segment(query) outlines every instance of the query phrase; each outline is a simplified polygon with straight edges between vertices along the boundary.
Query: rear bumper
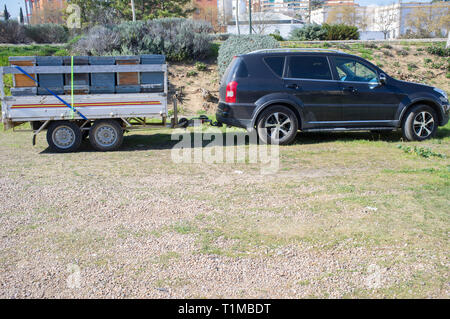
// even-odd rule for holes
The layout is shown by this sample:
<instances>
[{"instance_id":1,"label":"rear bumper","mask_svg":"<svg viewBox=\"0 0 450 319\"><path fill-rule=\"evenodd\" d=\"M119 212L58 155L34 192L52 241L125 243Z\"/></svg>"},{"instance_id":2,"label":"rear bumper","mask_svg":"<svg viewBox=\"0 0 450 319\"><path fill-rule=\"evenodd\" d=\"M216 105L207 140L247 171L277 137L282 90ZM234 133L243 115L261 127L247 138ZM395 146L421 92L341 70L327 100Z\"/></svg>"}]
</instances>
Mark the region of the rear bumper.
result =
<instances>
[{"instance_id":1,"label":"rear bumper","mask_svg":"<svg viewBox=\"0 0 450 319\"><path fill-rule=\"evenodd\" d=\"M254 109L254 105L242 104L230 104L219 102L216 114L216 118L218 122L231 126L239 127L244 128L248 130L252 129L251 125L252 121L251 117Z\"/></svg>"}]
</instances>

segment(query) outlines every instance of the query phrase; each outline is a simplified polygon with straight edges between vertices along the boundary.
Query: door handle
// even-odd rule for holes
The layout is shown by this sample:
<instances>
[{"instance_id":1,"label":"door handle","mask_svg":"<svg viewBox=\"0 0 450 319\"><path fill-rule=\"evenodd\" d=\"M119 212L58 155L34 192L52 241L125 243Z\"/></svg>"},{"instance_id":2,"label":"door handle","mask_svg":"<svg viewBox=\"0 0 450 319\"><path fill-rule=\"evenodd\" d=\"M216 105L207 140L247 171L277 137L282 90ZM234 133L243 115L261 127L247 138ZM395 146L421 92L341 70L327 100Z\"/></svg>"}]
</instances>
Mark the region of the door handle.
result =
<instances>
[{"instance_id":1,"label":"door handle","mask_svg":"<svg viewBox=\"0 0 450 319\"><path fill-rule=\"evenodd\" d=\"M351 87L344 87L343 90L345 92L356 93L359 91L355 88L350 86Z\"/></svg>"},{"instance_id":2,"label":"door handle","mask_svg":"<svg viewBox=\"0 0 450 319\"><path fill-rule=\"evenodd\" d=\"M292 84L288 84L287 83L286 88L293 89L298 89L299 87L299 85L295 83L290 83Z\"/></svg>"}]
</instances>

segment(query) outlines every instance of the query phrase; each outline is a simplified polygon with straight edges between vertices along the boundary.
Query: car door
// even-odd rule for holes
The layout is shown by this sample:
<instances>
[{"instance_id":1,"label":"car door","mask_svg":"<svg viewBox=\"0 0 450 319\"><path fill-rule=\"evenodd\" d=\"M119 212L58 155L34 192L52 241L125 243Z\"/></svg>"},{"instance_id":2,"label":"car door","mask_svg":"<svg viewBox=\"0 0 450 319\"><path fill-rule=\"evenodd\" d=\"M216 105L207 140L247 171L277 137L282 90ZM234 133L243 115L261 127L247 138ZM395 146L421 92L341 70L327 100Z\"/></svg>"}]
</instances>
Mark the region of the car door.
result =
<instances>
[{"instance_id":1,"label":"car door","mask_svg":"<svg viewBox=\"0 0 450 319\"><path fill-rule=\"evenodd\" d=\"M342 121L347 122L346 126L351 125L359 126L364 125L371 125L382 126L395 119L395 115L400 102L400 98L395 89L387 83L383 84L379 82L379 76L376 69L363 61L351 57L339 56L334 56L332 60L336 74L339 81L342 93L341 99L342 107Z\"/></svg>"},{"instance_id":2,"label":"car door","mask_svg":"<svg viewBox=\"0 0 450 319\"><path fill-rule=\"evenodd\" d=\"M288 57L285 71L284 82L286 92L295 95L303 104L303 116L304 128L334 126L338 122L342 120L342 108L340 104L341 90L339 83L333 79L329 61L326 55L292 55Z\"/></svg>"}]
</instances>

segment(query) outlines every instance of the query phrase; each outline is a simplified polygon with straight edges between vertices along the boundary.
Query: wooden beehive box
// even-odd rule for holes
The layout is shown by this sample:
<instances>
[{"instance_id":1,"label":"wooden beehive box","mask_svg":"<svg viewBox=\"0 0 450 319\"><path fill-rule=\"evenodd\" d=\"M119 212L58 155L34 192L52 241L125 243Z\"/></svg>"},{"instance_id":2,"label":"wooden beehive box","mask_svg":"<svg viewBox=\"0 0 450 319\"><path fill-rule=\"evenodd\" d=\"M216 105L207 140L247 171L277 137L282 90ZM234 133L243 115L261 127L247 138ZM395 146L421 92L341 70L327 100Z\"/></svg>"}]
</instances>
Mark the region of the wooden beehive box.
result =
<instances>
[{"instance_id":1,"label":"wooden beehive box","mask_svg":"<svg viewBox=\"0 0 450 319\"><path fill-rule=\"evenodd\" d=\"M139 85L140 80L139 73L140 72L118 72L117 75L117 84L118 86L129 85ZM135 65L140 63L140 57L136 56L119 56L115 58L117 66L118 65Z\"/></svg>"},{"instance_id":2,"label":"wooden beehive box","mask_svg":"<svg viewBox=\"0 0 450 319\"><path fill-rule=\"evenodd\" d=\"M16 88L33 87L37 87L37 83L24 74L14 74L13 79L13 86ZM33 57L9 57L9 61L11 66L36 66L36 59L33 55ZM29 74L35 79L36 79L36 75L34 74Z\"/></svg>"}]
</instances>

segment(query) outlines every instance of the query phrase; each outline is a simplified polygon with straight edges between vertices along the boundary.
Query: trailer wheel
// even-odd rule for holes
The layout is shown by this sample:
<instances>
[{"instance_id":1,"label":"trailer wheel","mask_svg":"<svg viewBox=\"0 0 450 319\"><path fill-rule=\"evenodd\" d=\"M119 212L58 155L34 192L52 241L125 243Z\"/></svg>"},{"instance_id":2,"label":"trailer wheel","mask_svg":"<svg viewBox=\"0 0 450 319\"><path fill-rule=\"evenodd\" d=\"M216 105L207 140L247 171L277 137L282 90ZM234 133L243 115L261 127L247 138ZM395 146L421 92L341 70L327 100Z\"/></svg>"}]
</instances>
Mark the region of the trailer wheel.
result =
<instances>
[{"instance_id":1,"label":"trailer wheel","mask_svg":"<svg viewBox=\"0 0 450 319\"><path fill-rule=\"evenodd\" d=\"M80 129L75 123L67 121L57 121L50 124L47 130L47 141L50 147L53 151L63 153L68 152L72 152L76 151L79 147L81 143L82 139L82 134Z\"/></svg>"},{"instance_id":2,"label":"trailer wheel","mask_svg":"<svg viewBox=\"0 0 450 319\"><path fill-rule=\"evenodd\" d=\"M89 132L89 139L91 144L96 150L103 151L113 151L118 149L121 145L123 141L123 129L117 121L111 120L98 120L100 121L95 121L93 126Z\"/></svg>"}]
</instances>

